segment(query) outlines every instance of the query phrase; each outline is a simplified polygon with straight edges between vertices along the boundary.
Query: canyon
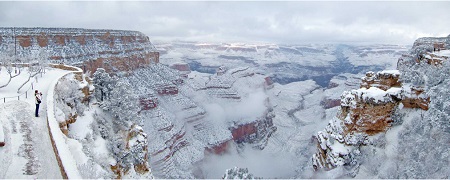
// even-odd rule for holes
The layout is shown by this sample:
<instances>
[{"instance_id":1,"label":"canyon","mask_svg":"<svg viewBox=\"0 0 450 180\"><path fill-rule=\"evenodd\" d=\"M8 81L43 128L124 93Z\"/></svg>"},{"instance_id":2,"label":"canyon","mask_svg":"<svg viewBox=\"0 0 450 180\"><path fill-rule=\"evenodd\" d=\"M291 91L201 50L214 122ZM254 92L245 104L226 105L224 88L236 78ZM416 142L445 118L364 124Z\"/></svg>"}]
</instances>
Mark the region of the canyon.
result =
<instances>
[{"instance_id":1,"label":"canyon","mask_svg":"<svg viewBox=\"0 0 450 180\"><path fill-rule=\"evenodd\" d=\"M94 90L90 76L101 68L115 80L128 84L131 90L117 99L139 106L135 114L137 123L125 131L116 131L122 138L117 148L142 158L146 162L135 162L131 168L119 163L111 163L107 169L115 174L112 178L142 177L138 175L126 176L130 169L142 174L150 172L157 178L219 178L227 169L235 167L224 163L219 175L208 168L224 158L241 159L249 162L226 172L232 174L256 163L262 168L249 167L244 173L252 172L256 177L273 178L302 178L321 177L320 173L334 173L342 167L346 170L331 177L386 177L371 174L365 167L372 167L367 161L368 151L375 149L392 157L384 146L392 147L391 140L385 137L403 127L403 117L417 118L419 113L435 112L436 90L427 84L436 81L434 87L447 81L437 78L421 79L422 75L433 75L433 68L445 67L448 56L449 37L418 39L409 51L409 46L387 45L302 44L298 45L229 43L210 43L178 41L153 43L142 33L133 31L77 29L65 28L0 28L0 51L15 63L40 63L39 58L48 58L51 63L72 65L81 68L87 74L72 78L79 79L79 91L84 93L79 102L67 103L59 95L60 107L66 114L61 117L61 128L65 135L78 140L86 150L93 147L82 138L75 138L77 126L87 119L93 119L88 126L113 131L113 125L102 127L99 123L112 124L116 119L108 109L102 109L102 101L93 99ZM250 156L248 152L264 153L265 157L276 157L270 163ZM290 172L276 174L269 170L282 163ZM116 141L110 133L100 132L101 136L111 142ZM76 103L85 104L88 113L79 113ZM121 99L133 94L137 98ZM113 146L108 151L115 151ZM425 74L423 68L428 68Z\"/></svg>"}]
</instances>

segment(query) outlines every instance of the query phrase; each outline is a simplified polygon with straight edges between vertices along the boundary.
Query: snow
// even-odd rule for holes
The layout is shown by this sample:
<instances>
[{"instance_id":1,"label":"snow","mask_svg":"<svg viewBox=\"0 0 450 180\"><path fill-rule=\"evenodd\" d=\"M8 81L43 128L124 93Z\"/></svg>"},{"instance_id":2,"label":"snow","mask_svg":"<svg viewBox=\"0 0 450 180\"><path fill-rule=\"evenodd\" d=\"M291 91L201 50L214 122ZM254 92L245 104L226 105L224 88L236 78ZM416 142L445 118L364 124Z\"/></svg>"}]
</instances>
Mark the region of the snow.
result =
<instances>
[{"instance_id":1,"label":"snow","mask_svg":"<svg viewBox=\"0 0 450 180\"><path fill-rule=\"evenodd\" d=\"M64 122L65 120L65 116L63 111L59 108L55 107L55 119L56 119L58 123Z\"/></svg>"},{"instance_id":2,"label":"snow","mask_svg":"<svg viewBox=\"0 0 450 180\"><path fill-rule=\"evenodd\" d=\"M66 72L65 74L58 76L52 81L48 87L50 87L47 93L48 95L46 100L48 108L47 107L48 120L50 131L53 135L53 139L57 148L58 153L61 159L64 169L67 174L68 178L72 179L73 178L78 179L82 178L77 168L76 163L71 153L69 145L66 142L68 138L62 133L59 127L58 121L56 119L54 112L55 112L54 107L55 107L54 100L54 88L60 78L67 74L72 72ZM76 68L80 71L82 69Z\"/></svg>"},{"instance_id":3,"label":"snow","mask_svg":"<svg viewBox=\"0 0 450 180\"><path fill-rule=\"evenodd\" d=\"M345 144L335 141L331 146L328 146L331 148L331 152L340 154L341 155L345 155L349 154L350 150Z\"/></svg>"},{"instance_id":4,"label":"snow","mask_svg":"<svg viewBox=\"0 0 450 180\"><path fill-rule=\"evenodd\" d=\"M436 51L430 54L433 54L439 56L443 56L450 57L450 50L443 50L439 51ZM431 57L430 58L431 60Z\"/></svg>"},{"instance_id":5,"label":"snow","mask_svg":"<svg viewBox=\"0 0 450 180\"><path fill-rule=\"evenodd\" d=\"M347 99L350 95L350 99L352 95L356 95L356 97L360 97L365 101L372 101L376 103L383 103L390 102L392 98L388 95L392 95L399 96L402 91L402 88L393 87L385 91L376 87L370 87L369 89L363 88L357 90L353 90L352 89L351 94L346 95Z\"/></svg>"},{"instance_id":6,"label":"snow","mask_svg":"<svg viewBox=\"0 0 450 180\"><path fill-rule=\"evenodd\" d=\"M391 74L396 76L400 76L400 71L398 70L382 70L384 71L379 71L378 74Z\"/></svg>"},{"instance_id":7,"label":"snow","mask_svg":"<svg viewBox=\"0 0 450 180\"><path fill-rule=\"evenodd\" d=\"M12 79L8 86L4 87L5 88L0 88L0 98L2 101L17 100L21 100L33 97L34 93L34 89L39 89L41 87L46 89L45 85L48 84L47 79L50 77L58 77L60 73L65 72L64 70L58 69L53 69L51 70L47 69L46 72L38 75L33 78L22 87L20 91L18 91L19 87L27 81L29 75L28 68L22 68L20 75ZM9 78L9 74L5 71L7 70L2 65L0 73L0 85L5 85ZM14 69L12 75L15 76Z\"/></svg>"},{"instance_id":8,"label":"snow","mask_svg":"<svg viewBox=\"0 0 450 180\"><path fill-rule=\"evenodd\" d=\"M396 87L392 87L385 92L392 95L399 96L400 94L401 92L402 94L403 88Z\"/></svg>"},{"instance_id":9,"label":"snow","mask_svg":"<svg viewBox=\"0 0 450 180\"><path fill-rule=\"evenodd\" d=\"M384 101L384 97L386 96L386 91L384 91L376 87L371 87L368 89L363 89L365 88L360 89L358 94L362 94L362 97L365 99L375 99L375 101L380 102L380 101Z\"/></svg>"},{"instance_id":10,"label":"snow","mask_svg":"<svg viewBox=\"0 0 450 180\"><path fill-rule=\"evenodd\" d=\"M40 117L33 117L35 105L34 99L31 93L31 83L26 84L24 90L18 93L17 92L18 87L29 78L25 67L20 75L15 77L7 87L0 89L2 98L6 96L17 96L12 98L5 98L3 100L7 102L0 105L0 116L6 118L0 118L4 127L6 146L0 149L1 156L0 161L5 165L0 165L0 178L24 178L28 179L35 178L53 178L58 179L62 178L60 172L51 143L48 127L46 122L48 104L44 100L40 107ZM57 69L47 68L44 74L36 75L37 79L32 79L34 89L38 89L44 94L44 98L54 97L48 94L47 90L51 85L52 81L68 73L68 71ZM29 148L27 153L22 149L25 145ZM28 90L28 94L25 94L26 90Z\"/></svg>"},{"instance_id":11,"label":"snow","mask_svg":"<svg viewBox=\"0 0 450 180\"><path fill-rule=\"evenodd\" d=\"M0 121L0 143L4 142L3 143L5 142L5 137L3 127L3 123L4 122Z\"/></svg>"},{"instance_id":12,"label":"snow","mask_svg":"<svg viewBox=\"0 0 450 180\"><path fill-rule=\"evenodd\" d=\"M82 149L83 147L81 143L76 140L68 138L67 137L66 141L69 148L71 154L75 160L76 160L77 164L83 164L87 162L88 161L88 157L84 153Z\"/></svg>"},{"instance_id":13,"label":"snow","mask_svg":"<svg viewBox=\"0 0 450 180\"><path fill-rule=\"evenodd\" d=\"M88 134L92 134L92 130L90 127L90 126L93 121L93 117L92 119L94 112L92 111L85 111L85 115L81 116L78 116L76 122L69 125L69 136L79 140L86 138L86 137Z\"/></svg>"},{"instance_id":14,"label":"snow","mask_svg":"<svg viewBox=\"0 0 450 180\"><path fill-rule=\"evenodd\" d=\"M107 141L100 136L97 136L94 142L94 146L93 151L96 157L97 156L99 158L107 158L108 156Z\"/></svg>"},{"instance_id":15,"label":"snow","mask_svg":"<svg viewBox=\"0 0 450 180\"><path fill-rule=\"evenodd\" d=\"M341 96L342 92L347 91L354 89L358 89L360 86L361 80L360 76L361 77L365 76L362 74L355 74L345 73L334 77L330 80L330 84L337 85L337 87L328 88L324 90L326 98L331 99L339 100Z\"/></svg>"}]
</instances>

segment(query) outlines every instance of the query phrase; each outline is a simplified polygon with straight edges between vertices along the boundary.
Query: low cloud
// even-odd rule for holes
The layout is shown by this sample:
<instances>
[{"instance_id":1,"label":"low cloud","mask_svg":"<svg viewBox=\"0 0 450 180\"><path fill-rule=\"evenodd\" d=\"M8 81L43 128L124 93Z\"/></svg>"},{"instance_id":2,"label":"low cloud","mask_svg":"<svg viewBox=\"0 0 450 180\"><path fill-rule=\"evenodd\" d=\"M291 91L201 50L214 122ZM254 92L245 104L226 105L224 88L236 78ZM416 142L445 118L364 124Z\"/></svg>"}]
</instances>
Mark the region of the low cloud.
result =
<instances>
[{"instance_id":1,"label":"low cloud","mask_svg":"<svg viewBox=\"0 0 450 180\"><path fill-rule=\"evenodd\" d=\"M361 2L357 1L347 2L215 2L155 2L151 1L137 2L117 1L93 2L80 1L72 2L0 2L0 6L4 7L0 13L0 26L49 27L70 27L137 30L145 33L152 39L168 39L211 41L238 41L288 43L295 43L316 42L320 43L337 42L374 42L411 43L420 36L447 36L450 32L450 25L448 9L450 2Z\"/></svg>"},{"instance_id":2,"label":"low cloud","mask_svg":"<svg viewBox=\"0 0 450 180\"><path fill-rule=\"evenodd\" d=\"M260 117L264 115L264 113L267 109L264 101L266 100L267 96L262 90L263 89L259 89L249 93L247 97L242 97L241 101L237 102L230 102L222 101L219 103L212 103L205 106L205 110L207 111L208 115L208 119L212 122L216 122L220 123L224 126L228 126L235 122L241 123L245 122L254 121Z\"/></svg>"},{"instance_id":3,"label":"low cloud","mask_svg":"<svg viewBox=\"0 0 450 180\"><path fill-rule=\"evenodd\" d=\"M239 153L235 151L222 155L213 155L206 158L201 166L202 174L205 178L212 179L216 179L220 178L225 174L226 170L235 167L244 168L248 168L249 172L255 176L266 179L271 178L282 178L286 179L290 178L295 177L296 173L296 168L294 164L295 158L294 156L286 153L280 154L273 154L266 151L256 150L250 147L244 147Z\"/></svg>"}]
</instances>

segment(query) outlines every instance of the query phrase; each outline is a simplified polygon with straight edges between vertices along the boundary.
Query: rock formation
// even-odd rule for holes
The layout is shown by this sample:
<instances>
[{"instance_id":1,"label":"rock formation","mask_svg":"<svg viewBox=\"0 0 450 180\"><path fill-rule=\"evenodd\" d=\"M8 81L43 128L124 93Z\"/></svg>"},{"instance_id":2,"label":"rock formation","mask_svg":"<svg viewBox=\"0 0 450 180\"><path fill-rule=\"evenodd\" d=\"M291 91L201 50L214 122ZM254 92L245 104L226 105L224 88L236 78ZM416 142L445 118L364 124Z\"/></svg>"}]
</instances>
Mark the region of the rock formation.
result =
<instances>
[{"instance_id":1,"label":"rock formation","mask_svg":"<svg viewBox=\"0 0 450 180\"><path fill-rule=\"evenodd\" d=\"M231 69L224 72L220 75L213 75L201 83L179 75L185 73L161 64L155 64L135 71L127 77L135 93L140 97L141 110L140 114L143 120L145 132L149 132L149 151L152 168L157 176L169 178L193 177L191 169L193 164L200 163L207 154L221 154L230 150L232 143L242 144L247 143L256 148L263 149L266 145L268 139L276 129L272 123L273 115L268 98L261 101L261 106L267 109L254 117L246 119L230 119L228 123L215 120L210 118L205 105L219 101L228 104L239 103L242 99L236 84L253 84L263 90L265 81L263 75L255 75L254 71L248 67ZM187 66L179 66L183 72Z\"/></svg>"},{"instance_id":2,"label":"rock formation","mask_svg":"<svg viewBox=\"0 0 450 180\"><path fill-rule=\"evenodd\" d=\"M358 163L357 158L360 154L360 147L370 144L370 136L387 131L394 121L392 117L399 105L403 103L403 108L417 108L428 109L429 98L418 87L414 87L408 84L403 85L399 80L400 76L400 72L396 70L389 70L376 73L368 72L362 80L360 89L342 92L340 103L340 110L335 118L330 121L324 131L319 131L316 137L317 143L317 151L313 156L312 162L315 170L321 169L330 170L338 166L346 166L352 168L358 168Z\"/></svg>"},{"instance_id":3,"label":"rock formation","mask_svg":"<svg viewBox=\"0 0 450 180\"><path fill-rule=\"evenodd\" d=\"M39 56L38 51L44 49L53 63L61 63L75 65L81 68L85 71L95 72L97 68L101 67L105 69L109 72L127 72L151 63L159 63L159 54L149 40L149 38L142 33L135 31L105 30L99 30L72 28L0 28L0 51L7 52L7 56L15 56L18 62L29 62L33 61Z\"/></svg>"},{"instance_id":4,"label":"rock formation","mask_svg":"<svg viewBox=\"0 0 450 180\"><path fill-rule=\"evenodd\" d=\"M148 163L149 156L148 151L148 141L147 134L143 130L141 126L133 125L125 134L125 141L124 150L122 158L122 161L111 165L111 170L115 174L117 179L126 178L134 178L141 177L148 178L145 176L152 176L150 171L150 167ZM135 177L134 172L144 176L139 176Z\"/></svg>"},{"instance_id":5,"label":"rock formation","mask_svg":"<svg viewBox=\"0 0 450 180\"><path fill-rule=\"evenodd\" d=\"M449 54L446 49L450 36L446 38L421 38L417 40L409 54L405 54L400 57L398 63L398 68L408 73L408 82L401 82L400 71L395 70L383 71L377 73L371 72L367 72L365 77L362 78L360 89L349 91L342 93L340 101L340 110L335 118L331 119L325 130L319 132L315 138L317 145L317 151L313 156L312 163L315 170L323 169L330 170L343 165L348 171L348 175L355 176L359 166L359 158L361 154L360 148L372 144L372 137L380 133L388 131L395 121L393 117L396 111L403 108L416 108L428 111L431 100L429 96L425 93L424 81L421 77L421 73L431 73L435 70L430 69L430 72L418 72L413 69L407 69L423 63L439 68L443 61L447 61Z\"/></svg>"}]
</instances>

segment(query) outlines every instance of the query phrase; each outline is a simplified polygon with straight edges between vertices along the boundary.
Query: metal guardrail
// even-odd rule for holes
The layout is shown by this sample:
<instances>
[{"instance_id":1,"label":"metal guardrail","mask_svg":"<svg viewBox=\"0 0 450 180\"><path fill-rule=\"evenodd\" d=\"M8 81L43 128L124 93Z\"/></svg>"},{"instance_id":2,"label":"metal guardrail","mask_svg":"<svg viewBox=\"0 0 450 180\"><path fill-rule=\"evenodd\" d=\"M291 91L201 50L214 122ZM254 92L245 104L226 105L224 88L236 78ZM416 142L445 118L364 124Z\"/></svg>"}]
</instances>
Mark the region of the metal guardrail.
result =
<instances>
[{"instance_id":1,"label":"metal guardrail","mask_svg":"<svg viewBox=\"0 0 450 180\"><path fill-rule=\"evenodd\" d=\"M11 99L15 100L15 99L19 100L22 98L20 97L27 99L28 97L28 92L31 88L31 95L33 95L32 89L33 91L34 89L34 84L37 83L38 83L38 76L36 76L32 79L34 80L29 84L27 89L23 92L18 94L19 95L4 97L0 97L0 100L3 100L3 104L4 102L5 104L7 99ZM45 73L45 71L40 73L42 78L42 73Z\"/></svg>"},{"instance_id":2,"label":"metal guardrail","mask_svg":"<svg viewBox=\"0 0 450 180\"><path fill-rule=\"evenodd\" d=\"M72 155L66 156L61 156L60 152L70 152L69 147L65 144L61 144L61 140L65 138L60 129L55 117L53 97L49 95L46 99L47 105L47 121L48 131L50 138L52 147L55 154L55 157L59 167L61 175L63 179L81 179L81 177L76 166L74 159L67 157L72 157ZM60 79L68 74L75 73L81 73L83 72L80 68L68 66L60 64L49 64L50 67L55 68L71 71L67 73L55 80L50 85L49 93L53 94L56 84ZM6 99L17 98L19 101L22 96L28 97L27 93L30 89L34 89L33 83L38 81L36 75L35 78L26 91L16 96L6 97L2 97L3 101L6 102ZM54 139L60 139L58 141Z\"/></svg>"}]
</instances>

